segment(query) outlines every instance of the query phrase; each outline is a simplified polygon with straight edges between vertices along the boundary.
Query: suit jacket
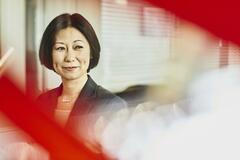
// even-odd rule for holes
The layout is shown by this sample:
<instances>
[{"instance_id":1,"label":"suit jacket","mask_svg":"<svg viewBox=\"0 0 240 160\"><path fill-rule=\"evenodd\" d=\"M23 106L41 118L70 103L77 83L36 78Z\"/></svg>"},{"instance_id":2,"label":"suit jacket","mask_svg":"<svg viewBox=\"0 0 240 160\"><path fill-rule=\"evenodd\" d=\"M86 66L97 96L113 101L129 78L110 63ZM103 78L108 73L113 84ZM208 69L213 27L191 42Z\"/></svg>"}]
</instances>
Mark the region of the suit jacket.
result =
<instances>
[{"instance_id":1,"label":"suit jacket","mask_svg":"<svg viewBox=\"0 0 240 160\"><path fill-rule=\"evenodd\" d=\"M79 127L86 131L86 125L89 130L97 119L101 116L103 116L108 119L112 116L114 112L127 107L127 103L122 99L109 91L100 86L96 84L90 76L88 76L88 79L76 101L71 112L65 127L70 131L75 131L80 132ZM57 98L61 95L62 91L62 83L60 86L54 89L48 91L42 94L38 97L37 101L40 105L40 109L47 115L53 117L55 109L57 105Z\"/></svg>"}]
</instances>

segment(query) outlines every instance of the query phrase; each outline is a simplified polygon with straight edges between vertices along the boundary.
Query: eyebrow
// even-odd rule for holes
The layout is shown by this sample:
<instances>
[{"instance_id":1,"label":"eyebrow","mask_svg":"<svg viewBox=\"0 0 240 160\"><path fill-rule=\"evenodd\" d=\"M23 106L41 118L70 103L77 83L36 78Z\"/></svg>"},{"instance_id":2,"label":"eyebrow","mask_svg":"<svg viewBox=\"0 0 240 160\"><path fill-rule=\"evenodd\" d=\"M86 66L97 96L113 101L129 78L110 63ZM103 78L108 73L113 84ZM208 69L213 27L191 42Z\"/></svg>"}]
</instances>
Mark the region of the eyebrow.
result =
<instances>
[{"instance_id":1,"label":"eyebrow","mask_svg":"<svg viewBox=\"0 0 240 160\"><path fill-rule=\"evenodd\" d=\"M77 42L80 41L78 42L83 42L84 44L84 41L82 40L74 40L73 43ZM61 44L65 45L65 43L63 42L55 42L55 44L59 43L57 44Z\"/></svg>"},{"instance_id":2,"label":"eyebrow","mask_svg":"<svg viewBox=\"0 0 240 160\"><path fill-rule=\"evenodd\" d=\"M74 43L80 41L81 42L85 42L82 40L75 40L73 41Z\"/></svg>"},{"instance_id":3,"label":"eyebrow","mask_svg":"<svg viewBox=\"0 0 240 160\"><path fill-rule=\"evenodd\" d=\"M55 42L56 45L57 43L65 45L63 42Z\"/></svg>"}]
</instances>

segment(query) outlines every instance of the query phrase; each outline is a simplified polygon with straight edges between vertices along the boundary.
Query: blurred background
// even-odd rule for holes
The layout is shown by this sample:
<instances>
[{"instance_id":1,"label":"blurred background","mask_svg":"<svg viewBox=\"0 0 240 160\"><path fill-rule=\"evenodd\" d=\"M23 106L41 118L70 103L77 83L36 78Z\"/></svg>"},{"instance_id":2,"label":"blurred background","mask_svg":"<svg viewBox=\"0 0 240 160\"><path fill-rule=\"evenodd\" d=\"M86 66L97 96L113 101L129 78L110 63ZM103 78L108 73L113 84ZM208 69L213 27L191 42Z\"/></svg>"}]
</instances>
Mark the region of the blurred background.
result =
<instances>
[{"instance_id":1,"label":"blurred background","mask_svg":"<svg viewBox=\"0 0 240 160\"><path fill-rule=\"evenodd\" d=\"M56 16L62 13L71 13L78 12L87 18L93 26L99 38L102 48L100 62L97 68L93 69L90 73L99 84L114 92L120 92L131 86L156 84L161 76L160 70L165 60L170 58L174 53L173 42L176 37L177 32L181 32L180 26L183 22L168 12L141 0L67 0L69 1L59 0L0 0L0 29L1 57L11 47L15 47L14 58L14 63L9 67L17 76L23 90L30 94L34 93L38 94L44 90L47 90L58 86L60 82L59 78L56 74L40 65L38 55L38 50L42 34L48 23ZM239 63L240 61L238 55L239 49L226 42L217 39L206 59L203 66L208 69Z\"/></svg>"},{"instance_id":2,"label":"blurred background","mask_svg":"<svg viewBox=\"0 0 240 160\"><path fill-rule=\"evenodd\" d=\"M44 67L40 64L38 53L40 43L42 35L46 27L51 20L58 15L64 13L80 13L90 22L95 30L100 41L101 46L100 61L97 67L91 70L90 74L97 83L107 89L117 94L128 102L130 107L135 107L139 104L146 102L150 100L154 100L161 104L171 104L169 108L181 107L183 101L183 106L187 106L187 102L191 97L188 92L191 84L201 73L205 73L235 66L240 64L240 50L238 46L214 36L199 27L180 19L171 13L165 10L155 6L144 0L0 0L0 57L1 59L12 46L14 51L11 57L11 61L7 67L7 71L13 75L13 81L17 82L22 91L27 95L34 98L44 91L54 88L60 85L61 81L58 75ZM205 104L209 107L208 100L215 108L219 99L225 100L230 103L223 103L227 107L231 104L238 104L226 98L232 97L227 91L235 87L235 79L237 74L229 75L229 79L233 79L234 83L231 81L230 86L223 86L221 81L218 85L218 76L215 77L213 82L207 81L200 82L197 93L206 96L195 102L200 109ZM15 133L16 128L9 127L10 122L0 113L0 147L10 142L22 141L22 137L27 136L19 129L20 134ZM208 98L211 94L215 95L222 90L214 90L217 88L223 88L224 94L221 98ZM212 84L212 93L208 91ZM140 133L146 128L144 128L135 133ZM152 124L151 115L149 117L151 122L146 125ZM219 118L226 119L225 115ZM214 132L214 136L219 134ZM145 134L142 139L146 138ZM217 87L214 88L215 83ZM207 90L200 90L203 88ZM145 146L141 144L138 146Z\"/></svg>"},{"instance_id":3,"label":"blurred background","mask_svg":"<svg viewBox=\"0 0 240 160\"><path fill-rule=\"evenodd\" d=\"M143 0L0 0L0 58L4 55L10 47L14 47L13 62L8 66L8 70L15 76L22 89L27 95L35 97L44 91L51 89L60 85L60 80L58 75L40 65L38 53L41 38L45 28L52 19L58 15L64 13L79 13L88 19L93 26L98 36L102 48L99 65L90 72L90 74L96 82L111 91L125 98L132 94L136 95L144 90L148 87L158 85L162 80L166 78L166 72L172 75L169 80L177 79L179 74L183 74L182 80L188 82L184 72L186 68L190 69L198 62L198 73L230 66L240 64L240 49L231 43L215 37L194 25L188 22L181 20L165 10L154 6ZM180 67L184 66L182 70L178 73L177 66L172 65L174 69L168 66L172 62L176 62L180 56ZM6 124L0 124L0 131L6 132ZM185 84L181 82L178 87ZM200 58L194 54L198 55L201 54ZM138 102L132 105L137 105Z\"/></svg>"}]
</instances>

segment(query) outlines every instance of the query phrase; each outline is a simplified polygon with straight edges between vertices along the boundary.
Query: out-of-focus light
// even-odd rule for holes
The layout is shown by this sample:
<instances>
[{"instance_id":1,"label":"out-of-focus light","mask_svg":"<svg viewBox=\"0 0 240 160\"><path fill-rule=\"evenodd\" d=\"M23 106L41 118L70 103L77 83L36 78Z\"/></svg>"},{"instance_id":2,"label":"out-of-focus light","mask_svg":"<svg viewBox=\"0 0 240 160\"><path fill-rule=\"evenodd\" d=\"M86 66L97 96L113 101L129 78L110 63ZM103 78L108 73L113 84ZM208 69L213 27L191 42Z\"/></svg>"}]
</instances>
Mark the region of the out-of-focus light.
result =
<instances>
[{"instance_id":1,"label":"out-of-focus light","mask_svg":"<svg viewBox=\"0 0 240 160\"><path fill-rule=\"evenodd\" d=\"M14 49L12 46L3 56L0 60L0 66L1 68L10 56L14 50Z\"/></svg>"},{"instance_id":2,"label":"out-of-focus light","mask_svg":"<svg viewBox=\"0 0 240 160\"><path fill-rule=\"evenodd\" d=\"M115 0L115 3L118 4L123 5L127 5L128 1L129 0Z\"/></svg>"}]
</instances>

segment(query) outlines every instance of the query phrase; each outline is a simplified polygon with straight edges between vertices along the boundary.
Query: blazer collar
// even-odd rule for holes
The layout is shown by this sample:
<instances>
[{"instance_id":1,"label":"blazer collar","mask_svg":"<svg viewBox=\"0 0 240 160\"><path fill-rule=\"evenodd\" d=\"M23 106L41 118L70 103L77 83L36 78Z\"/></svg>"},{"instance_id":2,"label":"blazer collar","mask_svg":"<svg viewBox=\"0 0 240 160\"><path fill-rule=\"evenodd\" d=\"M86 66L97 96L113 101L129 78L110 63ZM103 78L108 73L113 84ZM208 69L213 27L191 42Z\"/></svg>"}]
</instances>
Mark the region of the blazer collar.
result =
<instances>
[{"instance_id":1,"label":"blazer collar","mask_svg":"<svg viewBox=\"0 0 240 160\"><path fill-rule=\"evenodd\" d=\"M82 91L80 93L79 98L85 98L83 99L88 98L92 98L96 97L97 85L92 78L88 75L88 79L83 88L82 87Z\"/></svg>"},{"instance_id":2,"label":"blazer collar","mask_svg":"<svg viewBox=\"0 0 240 160\"><path fill-rule=\"evenodd\" d=\"M87 81L81 91L79 96L77 97L82 99L83 97L84 99L87 98L92 98L96 97L97 85L92 78L88 75L88 77ZM63 84L61 84L56 90L55 95L54 93L54 97L56 97L56 98L60 96L62 93L63 88Z\"/></svg>"},{"instance_id":3,"label":"blazer collar","mask_svg":"<svg viewBox=\"0 0 240 160\"><path fill-rule=\"evenodd\" d=\"M88 79L80 93L80 94L77 99L70 114L70 116L78 115L82 115L88 113L91 109L94 102L94 100L97 95L97 85L92 79L89 75L88 78Z\"/></svg>"}]
</instances>

